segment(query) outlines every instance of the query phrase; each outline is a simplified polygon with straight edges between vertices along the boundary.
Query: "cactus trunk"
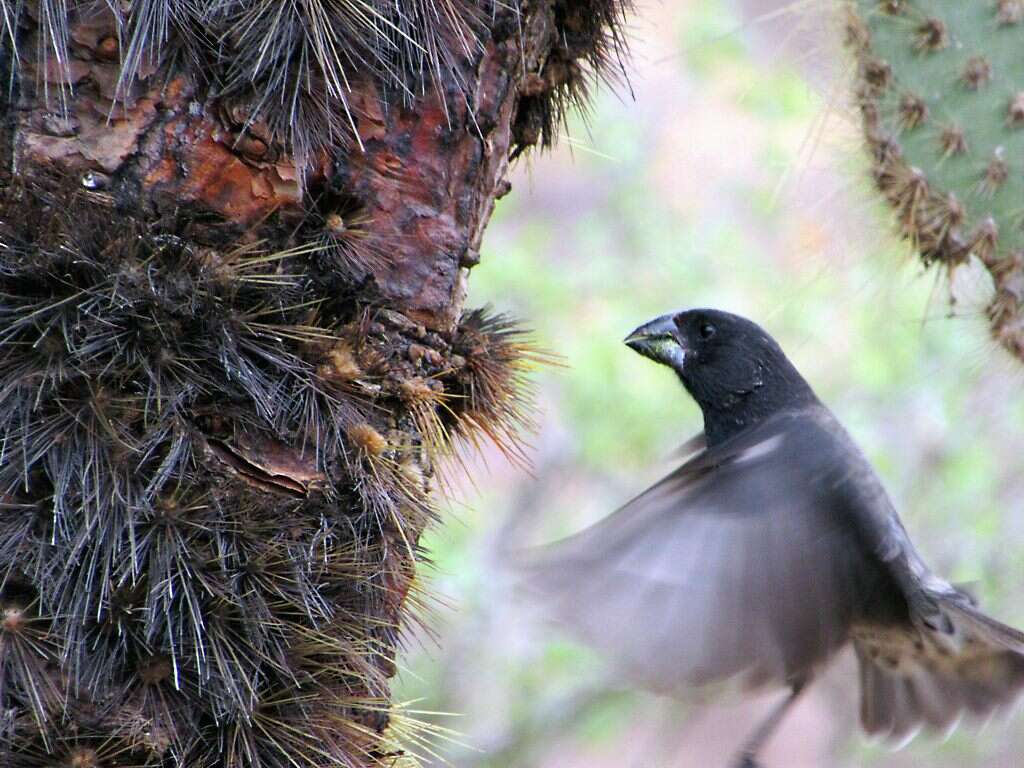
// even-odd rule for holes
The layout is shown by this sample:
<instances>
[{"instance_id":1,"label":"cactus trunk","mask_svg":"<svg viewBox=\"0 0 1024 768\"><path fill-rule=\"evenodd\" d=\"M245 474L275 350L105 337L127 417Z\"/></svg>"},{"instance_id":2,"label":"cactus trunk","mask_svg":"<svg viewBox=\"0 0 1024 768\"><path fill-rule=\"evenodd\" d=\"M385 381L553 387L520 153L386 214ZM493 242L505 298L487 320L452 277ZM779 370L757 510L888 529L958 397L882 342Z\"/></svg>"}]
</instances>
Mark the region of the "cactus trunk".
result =
<instances>
[{"instance_id":1,"label":"cactus trunk","mask_svg":"<svg viewBox=\"0 0 1024 768\"><path fill-rule=\"evenodd\" d=\"M294 768L414 763L415 723L392 709L388 690L403 629L415 618L420 533L435 516L430 489L436 466L458 452L452 441L491 438L512 454L530 415L524 368L537 357L514 323L491 313L463 309L466 281L512 156L552 139L566 104L581 99L618 41L621 5L604 2L510 4L435 0L280 3L275 0L80 2L76 0L0 0L0 568L0 761L12 768L161 766Z\"/></svg>"}]
</instances>

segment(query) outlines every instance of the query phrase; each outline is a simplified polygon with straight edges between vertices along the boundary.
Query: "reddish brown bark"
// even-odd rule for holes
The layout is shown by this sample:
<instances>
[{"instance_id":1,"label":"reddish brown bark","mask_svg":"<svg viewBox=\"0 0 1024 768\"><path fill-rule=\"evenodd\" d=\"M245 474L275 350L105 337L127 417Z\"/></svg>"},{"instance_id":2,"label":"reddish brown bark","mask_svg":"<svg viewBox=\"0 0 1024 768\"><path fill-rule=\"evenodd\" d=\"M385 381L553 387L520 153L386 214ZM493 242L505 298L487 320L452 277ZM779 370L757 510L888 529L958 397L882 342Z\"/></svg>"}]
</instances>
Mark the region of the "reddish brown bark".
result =
<instances>
[{"instance_id":1,"label":"reddish brown bark","mask_svg":"<svg viewBox=\"0 0 1024 768\"><path fill-rule=\"evenodd\" d=\"M99 12L71 23L71 54L65 67L49 56L40 65L34 55L43 45L36 27L19 39L21 88L9 109L4 145L11 148L3 166L27 179L40 169L58 170L81 179L84 186L103 190L130 211L155 218L167 210L183 207L219 216L236 236L258 236L285 245L293 240L293 228L309 214L302 193L326 184L340 187L366 221L367 248L387 253L388 258L372 271L379 299L433 329L451 329L461 310L465 276L461 270L478 262L480 240L497 195L504 193L515 111L523 81L540 66L551 44L552 10L544 9L511 21L507 10L493 24L509 33L490 37L472 60L464 60L457 80L470 87L464 97L454 79L441 91L430 87L412 103L386 103L372 77L355 82L349 99L361 148L339 136L348 146L334 163L322 152L307 170L297 169L288 147L272 140L258 123L243 131L246 111L208 97L189 75L150 71L124 93L118 89L121 65L113 16ZM66 99L67 117L57 115L61 100Z\"/></svg>"}]
</instances>

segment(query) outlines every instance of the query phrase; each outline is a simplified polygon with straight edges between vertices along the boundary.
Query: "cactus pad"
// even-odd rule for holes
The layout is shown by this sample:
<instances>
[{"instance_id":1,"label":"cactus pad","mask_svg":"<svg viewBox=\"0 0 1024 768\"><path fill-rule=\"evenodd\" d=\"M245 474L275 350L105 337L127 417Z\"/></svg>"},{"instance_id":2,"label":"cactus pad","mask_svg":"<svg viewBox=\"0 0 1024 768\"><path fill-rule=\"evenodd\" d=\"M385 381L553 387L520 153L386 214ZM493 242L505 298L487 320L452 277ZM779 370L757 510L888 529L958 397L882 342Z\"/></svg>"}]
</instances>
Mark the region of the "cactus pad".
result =
<instances>
[{"instance_id":1,"label":"cactus pad","mask_svg":"<svg viewBox=\"0 0 1024 768\"><path fill-rule=\"evenodd\" d=\"M877 186L895 209L902 234L910 239L926 264L941 263L953 268L973 254L983 262L994 280L996 294L988 310L994 336L1017 357L1024 359L1024 84L1024 0L882 0L856 0L847 4L846 41L857 57L856 91Z\"/></svg>"}]
</instances>

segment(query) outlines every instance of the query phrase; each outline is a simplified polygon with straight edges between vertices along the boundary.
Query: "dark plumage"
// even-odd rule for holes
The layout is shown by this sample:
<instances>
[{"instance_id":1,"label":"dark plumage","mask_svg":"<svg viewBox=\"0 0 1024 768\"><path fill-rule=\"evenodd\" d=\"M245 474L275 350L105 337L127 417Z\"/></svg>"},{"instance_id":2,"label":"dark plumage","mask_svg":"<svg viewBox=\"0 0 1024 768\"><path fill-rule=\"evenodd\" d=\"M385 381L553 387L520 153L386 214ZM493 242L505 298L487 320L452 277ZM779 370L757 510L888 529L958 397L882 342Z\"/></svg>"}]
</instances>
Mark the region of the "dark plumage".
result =
<instances>
[{"instance_id":1,"label":"dark plumage","mask_svg":"<svg viewBox=\"0 0 1024 768\"><path fill-rule=\"evenodd\" d=\"M905 739L922 726L946 730L964 713L985 715L1014 701L1024 686L1024 634L982 614L969 596L932 573L917 553L877 475L835 417L820 401L774 340L753 322L724 312L701 309L661 317L639 328L625 340L635 351L671 367L704 412L704 447L675 471L595 526L544 550L527 566L528 581L547 596L556 614L587 641L608 653L634 680L660 691L676 694L694 686L731 681L747 686L787 686L793 692L748 740L736 765L749 767L795 697L837 651L852 640L861 668L862 725L868 732L895 739Z\"/></svg>"}]
</instances>

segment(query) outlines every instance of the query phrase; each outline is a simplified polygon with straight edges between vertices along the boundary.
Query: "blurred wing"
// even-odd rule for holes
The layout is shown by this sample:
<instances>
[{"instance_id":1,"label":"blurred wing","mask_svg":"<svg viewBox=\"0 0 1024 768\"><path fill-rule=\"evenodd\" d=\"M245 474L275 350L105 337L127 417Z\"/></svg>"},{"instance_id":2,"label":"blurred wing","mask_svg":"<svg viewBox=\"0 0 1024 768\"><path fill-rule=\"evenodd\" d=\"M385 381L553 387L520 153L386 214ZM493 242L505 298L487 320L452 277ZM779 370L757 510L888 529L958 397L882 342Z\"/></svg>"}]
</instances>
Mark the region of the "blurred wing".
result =
<instances>
[{"instance_id":1,"label":"blurred wing","mask_svg":"<svg viewBox=\"0 0 1024 768\"><path fill-rule=\"evenodd\" d=\"M701 453L605 520L573 537L547 547L524 571L529 585L545 597L555 616L646 686L667 692L738 677L747 685L791 681L808 672L845 642L857 596L878 568L866 554L849 516L829 506L838 486L850 481L844 464L846 447L815 416L792 413L773 418L754 430Z\"/></svg>"},{"instance_id":2,"label":"blurred wing","mask_svg":"<svg viewBox=\"0 0 1024 768\"><path fill-rule=\"evenodd\" d=\"M673 458L680 460L686 459L698 452L706 450L707 445L705 433L701 432L691 438L674 450L670 455Z\"/></svg>"}]
</instances>

